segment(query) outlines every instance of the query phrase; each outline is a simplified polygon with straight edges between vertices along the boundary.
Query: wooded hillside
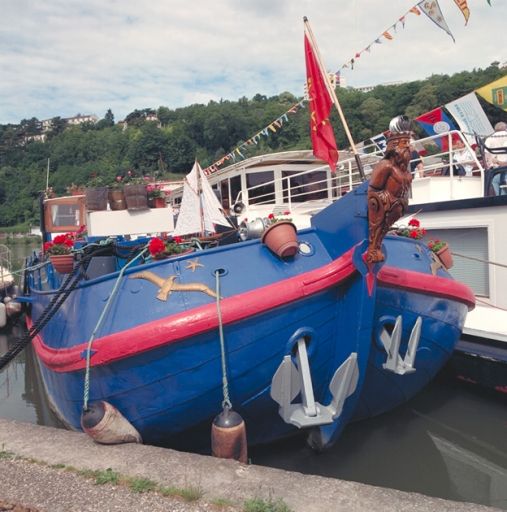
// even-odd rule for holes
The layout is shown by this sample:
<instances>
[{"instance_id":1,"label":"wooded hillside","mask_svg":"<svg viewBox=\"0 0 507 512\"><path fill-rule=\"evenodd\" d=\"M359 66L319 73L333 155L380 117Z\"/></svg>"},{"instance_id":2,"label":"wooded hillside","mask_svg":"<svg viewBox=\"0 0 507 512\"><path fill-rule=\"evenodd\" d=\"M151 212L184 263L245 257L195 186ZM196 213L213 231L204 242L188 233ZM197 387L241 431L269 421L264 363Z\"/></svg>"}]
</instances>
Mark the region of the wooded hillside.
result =
<instances>
[{"instance_id":1,"label":"wooded hillside","mask_svg":"<svg viewBox=\"0 0 507 512\"><path fill-rule=\"evenodd\" d=\"M24 120L18 125L0 125L0 227L27 221L36 221L38 214L38 193L46 188L46 171L48 158L50 162L49 184L58 193L63 194L70 184L86 185L94 175L101 177L105 184L112 183L117 175L124 175L129 168L137 174L165 178L174 173L187 173L197 157L203 167L210 165L271 123L301 99L287 92L269 98L259 94L250 99L242 98L237 101L210 102L206 105L193 105L173 110L161 105L156 112L159 121L154 122L145 120L148 109L135 111L126 117L127 127L114 124L114 114L109 110L98 123L67 127L62 119L54 118L45 142L29 141L30 136L37 135L40 124L37 119ZM485 69L466 71L452 75L434 75L425 80L390 86L378 86L367 94L354 89L338 88L337 93L355 142L364 140L387 129L390 119L396 115L403 114L414 117L462 96L504 75L505 71L495 62ZM263 138L244 153L245 158L258 154L284 150L310 148L308 109L303 107L276 131ZM349 146L335 111L331 117L339 149ZM506 112L480 100L492 123L507 119Z\"/></svg>"}]
</instances>

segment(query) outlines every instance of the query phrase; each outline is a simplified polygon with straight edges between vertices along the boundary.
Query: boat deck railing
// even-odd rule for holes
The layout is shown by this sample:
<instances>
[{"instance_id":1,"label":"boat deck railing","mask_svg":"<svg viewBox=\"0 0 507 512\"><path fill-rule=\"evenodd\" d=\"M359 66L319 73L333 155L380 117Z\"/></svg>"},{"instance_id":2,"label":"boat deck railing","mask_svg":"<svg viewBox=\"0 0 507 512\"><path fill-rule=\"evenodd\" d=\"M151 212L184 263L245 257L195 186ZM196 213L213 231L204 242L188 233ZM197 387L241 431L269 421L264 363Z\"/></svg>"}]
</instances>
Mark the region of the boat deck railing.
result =
<instances>
[{"instance_id":1,"label":"boat deck railing","mask_svg":"<svg viewBox=\"0 0 507 512\"><path fill-rule=\"evenodd\" d=\"M340 152L336 173L331 173L327 164L317 163L308 169L291 172L290 176L282 176L241 190L233 200L233 203L243 203L247 208L273 205L275 210L284 208L291 210L295 205L305 203L313 200L334 201L361 184L362 180L357 165L355 157L350 151ZM471 177L480 178L480 191L484 190L484 167L476 153L475 148L461 131L454 130L446 133L431 136L413 141L419 156L410 161L416 163L419 159L423 164L424 169L413 174L415 179L445 176L451 182L450 191L453 181L464 180ZM383 157L384 151L376 144L361 145L359 155L366 178L368 179L375 164ZM469 160L456 159L457 153L468 151ZM472 171L464 176L457 170L464 164Z\"/></svg>"}]
</instances>

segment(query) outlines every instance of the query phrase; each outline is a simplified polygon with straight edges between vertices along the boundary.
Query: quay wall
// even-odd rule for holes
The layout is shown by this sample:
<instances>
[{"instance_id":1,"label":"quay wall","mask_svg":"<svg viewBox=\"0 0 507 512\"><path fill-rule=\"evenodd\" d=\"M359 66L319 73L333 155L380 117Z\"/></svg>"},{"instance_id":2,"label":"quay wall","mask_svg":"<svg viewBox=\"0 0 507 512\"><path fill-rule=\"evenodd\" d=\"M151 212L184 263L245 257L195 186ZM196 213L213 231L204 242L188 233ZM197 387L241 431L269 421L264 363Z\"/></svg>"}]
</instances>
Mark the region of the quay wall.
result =
<instances>
[{"instance_id":1,"label":"quay wall","mask_svg":"<svg viewBox=\"0 0 507 512\"><path fill-rule=\"evenodd\" d=\"M335 479L309 475L253 465L244 465L237 462L150 446L131 444L108 446L96 444L85 434L9 420L0 419L0 451L30 462L35 466L42 464L54 473L53 481L55 489L61 487L62 467L71 467L78 470L105 470L109 468L125 476L150 479L163 486L184 488L197 487L203 491L203 502L214 503L221 499L236 503L238 507L231 510L242 510L242 503L248 499L259 498L267 501L282 499L293 512L320 512L324 511L349 512L363 511L390 512L402 511L481 512L497 510L492 508L475 504L454 502L426 496ZM53 485L46 482L38 487L37 480L30 483L31 493L31 505L40 510L50 510L41 506L44 496L51 494ZM18 486L6 487L1 475L6 479L6 464L11 462L0 458L0 500L19 500L23 498L15 495ZM111 488L106 486L96 486L97 510L105 510L102 493L112 493ZM53 496L51 510L71 510L57 507L58 497ZM201 510L196 504L178 510ZM76 510L85 510L77 505L79 497L76 493Z\"/></svg>"}]
</instances>

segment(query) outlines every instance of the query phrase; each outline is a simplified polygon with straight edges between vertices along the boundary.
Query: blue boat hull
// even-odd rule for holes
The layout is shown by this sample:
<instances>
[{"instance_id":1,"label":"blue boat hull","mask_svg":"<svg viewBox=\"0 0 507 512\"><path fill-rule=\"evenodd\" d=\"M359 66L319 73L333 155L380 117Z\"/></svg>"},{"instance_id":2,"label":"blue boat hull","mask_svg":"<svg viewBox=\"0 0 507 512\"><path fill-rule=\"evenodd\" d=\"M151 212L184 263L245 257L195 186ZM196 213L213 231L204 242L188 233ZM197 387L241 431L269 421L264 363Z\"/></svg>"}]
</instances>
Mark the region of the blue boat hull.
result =
<instances>
[{"instance_id":1,"label":"blue boat hull","mask_svg":"<svg viewBox=\"0 0 507 512\"><path fill-rule=\"evenodd\" d=\"M472 295L442 270L432 276L430 252L420 244L388 236L385 246L388 257L385 266L368 267L363 261L368 235L366 184L313 217L313 227L298 233L299 243L307 249L288 260L279 259L257 239L129 268L123 277L116 272L81 281L33 341L47 393L57 413L71 428L79 429L84 402L106 401L116 407L139 432L145 442L182 448L206 447L213 418L221 411L224 394L219 326L222 318L225 349L226 381L233 408L244 418L250 444L266 443L296 433L301 425L282 419L284 409L273 397L285 395L291 387L275 391L274 376L289 358L295 364L297 340L305 339L314 398L324 408L335 403L339 368L352 358L355 376L343 386L343 407L334 412L332 420L305 423L311 445L318 450L330 447L353 416L362 417L390 409L417 392L435 374L448 357L459 334ZM377 341L379 329L397 315L402 315L405 329L410 329L418 315L423 317L422 335L413 375L394 376L382 368L386 354ZM29 321L36 324L58 291L61 279L45 266L29 274L31 311ZM171 278L180 286L161 301L160 292ZM95 332L107 304L110 308L100 329ZM210 295L219 291L221 316L217 311L217 300ZM293 403L302 402L302 392L295 393ZM89 391L85 391L85 374L89 369ZM220 273L218 290L216 272Z\"/></svg>"}]
</instances>

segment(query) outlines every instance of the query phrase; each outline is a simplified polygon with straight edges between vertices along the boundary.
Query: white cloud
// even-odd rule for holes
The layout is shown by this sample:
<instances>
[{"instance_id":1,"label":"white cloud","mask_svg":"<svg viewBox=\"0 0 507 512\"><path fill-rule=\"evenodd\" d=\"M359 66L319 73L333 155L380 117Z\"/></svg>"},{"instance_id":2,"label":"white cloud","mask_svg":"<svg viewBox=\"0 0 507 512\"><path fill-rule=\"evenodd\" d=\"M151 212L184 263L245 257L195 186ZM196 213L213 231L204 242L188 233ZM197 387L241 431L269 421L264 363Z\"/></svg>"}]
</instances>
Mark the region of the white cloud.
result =
<instances>
[{"instance_id":1,"label":"white cloud","mask_svg":"<svg viewBox=\"0 0 507 512\"><path fill-rule=\"evenodd\" d=\"M225 0L181 2L174 0L153 0L142 3L135 0L89 0L85 3L75 0L47 0L43 3L24 0L2 0L2 15L0 19L0 123L14 122L34 116L40 119L56 116L71 116L78 112L102 115L110 107L118 120L136 108L165 106L176 108L192 103L252 96L259 93L269 96L288 90L301 95L304 81L303 16L309 17L325 63L330 71L336 71L370 43L415 4L415 0L358 0L351 2L334 0ZM456 43L425 16L407 15L405 29L399 27L392 40L372 45L371 52L361 54L353 71L342 70L348 84L357 86L393 81L422 79L433 74L447 74L487 66L495 60L506 61L504 45L496 42L503 33L503 20L507 19L507 2L492 0L492 8L485 1L470 3L471 17L467 27L453 0L439 0L445 17L456 38Z\"/></svg>"}]
</instances>

